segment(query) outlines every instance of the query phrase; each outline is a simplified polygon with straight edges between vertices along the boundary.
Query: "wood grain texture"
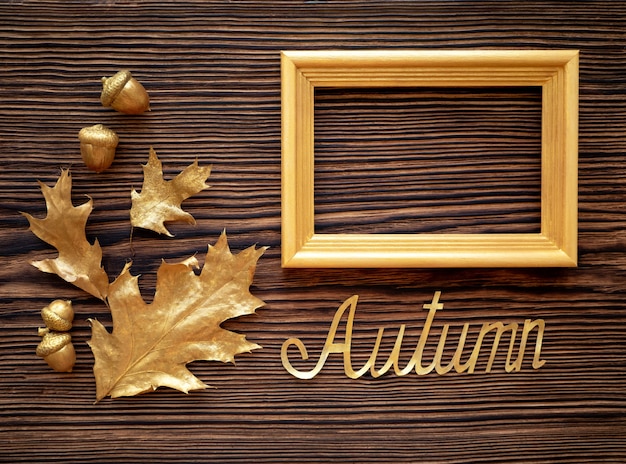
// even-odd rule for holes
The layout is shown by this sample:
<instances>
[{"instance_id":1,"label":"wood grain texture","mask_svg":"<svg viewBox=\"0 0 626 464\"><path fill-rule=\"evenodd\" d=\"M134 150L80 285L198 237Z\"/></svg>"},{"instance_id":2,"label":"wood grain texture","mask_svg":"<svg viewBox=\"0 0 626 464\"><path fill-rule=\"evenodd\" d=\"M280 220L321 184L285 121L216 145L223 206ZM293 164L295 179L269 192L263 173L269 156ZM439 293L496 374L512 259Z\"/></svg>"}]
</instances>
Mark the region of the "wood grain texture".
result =
<instances>
[{"instance_id":1,"label":"wood grain texture","mask_svg":"<svg viewBox=\"0 0 626 464\"><path fill-rule=\"evenodd\" d=\"M541 217L541 88L519 89L375 89L316 89L315 124L315 177L316 233L346 233L358 231L372 233L539 233Z\"/></svg>"},{"instance_id":2,"label":"wood grain texture","mask_svg":"<svg viewBox=\"0 0 626 464\"><path fill-rule=\"evenodd\" d=\"M0 13L0 462L243 462L494 462L624 462L626 451L626 214L626 53L626 7L620 2L412 1L210 1L165 2L161 1L3 2ZM285 270L280 268L280 49L423 48L580 49L579 267L574 269L463 269ZM89 239L99 239L104 251L103 265L113 279L131 258L145 298L151 299L160 258L173 260L204 252L225 228L234 252L256 243L270 248L260 260L252 291L268 304L255 314L225 324L264 348L237 358L237 366L195 361L190 370L215 388L187 395L166 389L145 396L94 403L95 393L87 318L96 317L110 328L110 316L104 304L53 276L42 274L27 262L57 255L54 250L31 234L21 210L42 218L46 210L36 180L52 185L63 167L72 169L75 205L92 196L95 208L86 227ZM367 358L379 327L386 327L389 347L400 324L407 324L406 355L414 345L426 315L422 307L440 289L445 307L434 326L435 334L448 322L455 336L466 321L476 330L484 322L543 318L546 323L542 369L533 370L528 359L519 373L506 374L501 366L507 350L500 349L492 373L459 374L347 379L340 356L332 356L318 376L308 382L293 378L280 365L280 347L288 337L300 337L316 360L335 310L349 295L360 294L355 326L354 365ZM466 201L460 192L445 198L447 227L486 227L475 211L492 208L515 216L514 227L531 227L536 215L533 154L536 144L535 96L516 91L511 107L496 99L509 116L500 120L487 112L463 113L446 104L434 157L482 146L499 174L484 185L468 184L481 199L467 223L457 221ZM150 145L155 148L170 178L194 160L213 165L209 189L182 204L197 219L197 226L172 225L173 240L135 229L130 246L130 188L139 188ZM72 333L79 359L72 374L55 374L35 354L40 309L55 298L73 299L77 315ZM355 125L330 119L339 104L348 112L373 96L325 95L328 124L320 126L320 147L333 163L347 156L355 128L367 135L382 125L373 112L355 112ZM419 99L395 94L380 110L398 129L387 146L373 136L359 138L358 156L407 154L408 160L423 147L413 125L402 121L404 114L419 114ZM99 105L100 78L127 67L151 94L151 112L140 117L120 115ZM77 135L80 128L100 122L110 127L121 137L114 165L102 174L89 173L80 160ZM396 215L404 200L402 183L371 184L372 196L362 194L372 170L368 166L357 179L357 197L382 214ZM515 182L510 202L491 202L492 187L504 195L509 151L530 165ZM448 162L426 159L437 173L471 179L477 168L467 156ZM328 205L331 227L357 227L339 200ZM456 140L452 119L466 116L486 131L467 130ZM433 98L425 119L435 125L432 108L451 94ZM402 159L387 162L390 169L408 169ZM438 338L431 338L426 351L432 355ZM500 148L491 135L505 137ZM337 188L349 188L343 176Z\"/></svg>"}]
</instances>

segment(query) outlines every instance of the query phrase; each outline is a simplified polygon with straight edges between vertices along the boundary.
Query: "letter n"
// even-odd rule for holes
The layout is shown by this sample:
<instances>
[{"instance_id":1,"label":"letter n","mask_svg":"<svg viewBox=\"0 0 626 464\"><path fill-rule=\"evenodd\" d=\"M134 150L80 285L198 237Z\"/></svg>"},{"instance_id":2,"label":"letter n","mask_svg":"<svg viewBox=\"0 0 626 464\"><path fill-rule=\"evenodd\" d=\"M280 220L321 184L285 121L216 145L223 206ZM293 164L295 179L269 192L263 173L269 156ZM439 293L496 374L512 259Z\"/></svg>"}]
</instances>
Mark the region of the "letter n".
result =
<instances>
[{"instance_id":1,"label":"letter n","mask_svg":"<svg viewBox=\"0 0 626 464\"><path fill-rule=\"evenodd\" d=\"M508 372L516 371L517 372L521 370L523 360L529 334L533 329L537 328L537 335L532 366L533 366L533 369L539 369L545 364L546 360L540 360L541 351L543 336L545 329L545 322L543 319L539 319L532 321L528 319L525 321L519 348L518 356L514 363L510 364L510 359L512 355L511 348L507 357L506 370Z\"/></svg>"}]
</instances>

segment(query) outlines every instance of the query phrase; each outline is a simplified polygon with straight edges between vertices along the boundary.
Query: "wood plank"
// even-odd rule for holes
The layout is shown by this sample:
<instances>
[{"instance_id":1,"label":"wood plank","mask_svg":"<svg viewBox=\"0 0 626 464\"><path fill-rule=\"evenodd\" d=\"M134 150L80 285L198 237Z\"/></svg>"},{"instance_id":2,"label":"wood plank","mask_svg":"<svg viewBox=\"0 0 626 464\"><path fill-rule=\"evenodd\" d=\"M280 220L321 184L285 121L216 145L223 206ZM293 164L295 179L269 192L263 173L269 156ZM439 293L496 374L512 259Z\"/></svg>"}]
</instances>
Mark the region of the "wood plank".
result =
<instances>
[{"instance_id":1,"label":"wood plank","mask_svg":"<svg viewBox=\"0 0 626 464\"><path fill-rule=\"evenodd\" d=\"M0 462L394 462L623 462L626 454L626 267L625 250L626 146L626 6L619 2L470 1L385 2L366 0L331 2L193 0L184 2L130 1L73 3L47 0L6 2L0 6ZM571 269L280 269L280 49L365 49L421 49L580 49L579 267ZM52 275L43 274L27 262L57 256L55 251L32 234L20 210L43 218L46 208L36 180L52 185L65 167L72 169L74 205L93 197L94 207L86 228L90 240L98 238L104 250L103 264L112 280L131 258L146 301L152 298L161 257L172 261L197 254L200 260L225 228L233 252L255 244L270 247L259 263L251 292L267 303L255 314L223 324L264 347L237 357L236 365L195 361L189 368L202 380L217 388L185 394L166 389L138 397L95 402L95 387L88 318L96 318L110 328L112 319L106 305ZM326 92L322 97L319 154L327 157L327 170L359 153L361 162L353 186L350 177L319 178L329 196L338 178L346 194L323 205L329 228L353 227L364 201L375 219L396 220L394 227L416 227L416 205L401 213L406 187L415 172L400 159L387 160L385 168L396 169L398 181L375 184L371 196L365 193L379 157L391 154L413 160L418 150L432 149L427 171L449 181L466 180L477 201L465 199L464 189L436 199L447 228L490 229L476 212L493 210L521 229L531 228L537 213L535 199L536 95L521 92L477 99L471 127L459 135L454 118L469 116L444 101L460 98L470 105L472 98L462 91L429 97L426 107L418 106L423 93L391 94L385 105L373 105L376 96ZM437 316L424 358L433 355L443 324L449 324L452 340L467 321L473 341L482 322L545 319L544 367L534 371L527 358L520 373L504 373L505 343L498 352L492 373L485 374L486 351L475 373L346 378L341 355L331 355L322 371L311 381L298 380L286 372L279 359L282 342L298 336L312 353L301 369L310 369L322 349L333 314L346 297L359 294L353 355L357 367L366 361L379 327L385 327L385 350L390 348L401 323L408 328L402 360L408 359L427 314L422 307L440 289L445 307ZM196 219L197 225L172 224L173 239L136 229L130 244L130 189L140 187L150 145L156 150L170 178L196 159L213 167L208 189L182 203ZM55 374L35 353L40 309L55 298L73 299L77 315L72 334L79 361L71 374ZM128 67L152 95L151 113L125 117L99 105L100 78ZM77 135L79 128L101 122L116 130L121 140L113 166L99 175L87 171L80 158ZM446 161L460 146L465 151L483 150L498 175L487 182L470 156ZM437 128L437 144L419 138L416 113ZM529 167L521 177L505 178L512 155ZM394 143L380 143L380 124L394 130ZM488 107L506 111L506 118L483 110ZM468 222L458 221L458 213L468 208ZM443 227L435 217L428 226Z\"/></svg>"}]
</instances>

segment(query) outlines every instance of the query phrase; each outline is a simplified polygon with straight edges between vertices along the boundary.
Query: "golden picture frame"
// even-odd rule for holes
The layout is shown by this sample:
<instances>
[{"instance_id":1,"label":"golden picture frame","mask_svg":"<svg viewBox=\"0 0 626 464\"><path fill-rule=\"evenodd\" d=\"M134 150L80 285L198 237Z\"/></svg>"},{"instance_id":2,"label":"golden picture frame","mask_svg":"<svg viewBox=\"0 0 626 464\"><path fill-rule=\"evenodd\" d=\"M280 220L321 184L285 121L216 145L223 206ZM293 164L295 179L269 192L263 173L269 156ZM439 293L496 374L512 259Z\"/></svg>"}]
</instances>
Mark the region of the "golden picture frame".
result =
<instances>
[{"instance_id":1,"label":"golden picture frame","mask_svg":"<svg viewBox=\"0 0 626 464\"><path fill-rule=\"evenodd\" d=\"M578 50L360 50L356 51L281 51L282 159L282 209L281 214L282 266L286 268L375 268L555 267L577 267L578 97ZM541 222L539 233L447 234L321 234L315 233L314 211L314 101L316 88L471 87L517 87L539 86L541 90Z\"/></svg>"}]
</instances>

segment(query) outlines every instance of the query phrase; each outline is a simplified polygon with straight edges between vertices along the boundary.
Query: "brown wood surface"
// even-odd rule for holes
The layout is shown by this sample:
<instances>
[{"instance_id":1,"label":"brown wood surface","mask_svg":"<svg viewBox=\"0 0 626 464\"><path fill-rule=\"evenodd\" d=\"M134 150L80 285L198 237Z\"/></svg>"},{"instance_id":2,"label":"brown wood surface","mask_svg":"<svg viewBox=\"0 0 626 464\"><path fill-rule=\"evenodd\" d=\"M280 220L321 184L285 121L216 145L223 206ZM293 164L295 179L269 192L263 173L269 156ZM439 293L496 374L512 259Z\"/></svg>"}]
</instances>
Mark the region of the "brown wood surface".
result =
<instances>
[{"instance_id":1,"label":"brown wood surface","mask_svg":"<svg viewBox=\"0 0 626 464\"><path fill-rule=\"evenodd\" d=\"M626 462L626 215L626 7L623 2L449 1L209 1L163 2L143 1L3 2L0 6L0 462L255 462L568 462L575 463ZM280 266L280 49L332 49L336 48L580 49L579 267L572 269L351 269L283 270ZM321 227L353 231L406 230L488 232L504 227L524 231L537 227L537 95L520 88L491 97L461 90L439 93L416 89L405 94L389 90L382 100L373 92L320 94L318 147L320 151L319 218ZM96 403L88 317L95 317L110 327L110 314L102 303L56 277L39 272L28 261L57 256L55 250L31 234L20 210L43 218L46 209L36 180L52 185L63 167L72 169L74 204L92 196L95 208L87 224L88 238L101 241L108 276L116 276L131 258L145 298L151 300L159 261L203 254L225 228L234 252L255 244L271 247L259 262L252 291L267 303L256 314L223 324L264 348L238 357L236 365L196 361L189 367L200 379L217 388L186 394L167 389L136 397ZM435 335L448 322L453 340L466 322L476 331L483 322L545 319L544 368L533 370L528 356L520 373L504 372L505 345L501 346L492 373L485 374L486 352L475 373L346 378L341 357L334 354L313 380L296 380L281 367L280 347L287 338L300 337L310 351L313 360L293 364L309 370L321 351L334 310L349 296L359 294L353 355L357 368L368 358L378 327L387 327L384 350L389 350L401 323L408 326L403 356L409 357L426 316L422 306L440 289L445 308L436 318ZM197 158L201 164L213 164L209 188L182 204L197 220L197 226L172 225L173 239L136 229L130 245L130 189L140 187L150 145L156 149L170 178ZM40 309L55 298L73 299L77 315L72 333L79 359L72 374L55 374L35 353ZM152 95L152 112L141 116L124 116L99 105L100 77L128 67ZM87 171L80 158L77 136L79 129L100 122L116 130L121 139L113 167L99 175ZM424 358L433 355L438 338L432 336Z\"/></svg>"}]
</instances>

